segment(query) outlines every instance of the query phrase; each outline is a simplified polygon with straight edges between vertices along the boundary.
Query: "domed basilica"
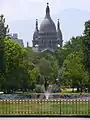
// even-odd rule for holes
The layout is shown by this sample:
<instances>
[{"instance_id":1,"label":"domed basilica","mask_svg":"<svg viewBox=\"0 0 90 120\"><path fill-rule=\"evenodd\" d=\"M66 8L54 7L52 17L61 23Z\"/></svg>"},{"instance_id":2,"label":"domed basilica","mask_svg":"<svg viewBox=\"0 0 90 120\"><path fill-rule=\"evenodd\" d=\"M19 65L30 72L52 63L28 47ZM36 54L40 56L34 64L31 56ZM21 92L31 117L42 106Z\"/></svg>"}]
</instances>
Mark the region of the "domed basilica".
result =
<instances>
[{"instance_id":1,"label":"domed basilica","mask_svg":"<svg viewBox=\"0 0 90 120\"><path fill-rule=\"evenodd\" d=\"M39 52L43 52L47 51L54 52L59 44L62 48L63 41L62 37L62 33L60 29L60 25L59 20L58 18L57 26L57 30L56 31L56 27L53 21L50 16L50 10L49 5L47 2L46 13L45 17L40 26L40 29L38 29L38 21L36 18L36 26L35 31L33 35L33 42L32 40L33 44L33 48L37 48L38 53Z\"/></svg>"}]
</instances>

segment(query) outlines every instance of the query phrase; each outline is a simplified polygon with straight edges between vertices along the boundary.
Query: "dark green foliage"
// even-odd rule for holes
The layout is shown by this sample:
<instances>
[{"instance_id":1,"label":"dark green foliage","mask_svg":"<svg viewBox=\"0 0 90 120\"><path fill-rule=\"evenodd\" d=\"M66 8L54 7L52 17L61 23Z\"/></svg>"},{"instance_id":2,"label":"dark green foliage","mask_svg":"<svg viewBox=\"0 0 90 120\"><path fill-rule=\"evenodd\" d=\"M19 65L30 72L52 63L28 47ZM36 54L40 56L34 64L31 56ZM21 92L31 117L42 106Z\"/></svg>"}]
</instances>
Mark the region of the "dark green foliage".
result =
<instances>
[{"instance_id":1,"label":"dark green foliage","mask_svg":"<svg viewBox=\"0 0 90 120\"><path fill-rule=\"evenodd\" d=\"M86 88L86 87L90 88L90 21L87 21L85 24L84 36L71 37L70 41L66 42L62 48L61 47L57 48L56 52L54 53L45 52L41 53L37 52L34 52L31 47L23 48L17 43L13 41L9 38L8 32L8 26L5 27L5 20L3 16L4 15L1 15L0 20L0 89L3 90L3 89L8 93L13 92L20 89L24 92L25 91L40 92L40 89L43 84L47 89L48 84L58 84L59 89L60 87L60 86L77 88L77 91L80 87L81 93L83 88L82 87Z\"/></svg>"},{"instance_id":2,"label":"dark green foliage","mask_svg":"<svg viewBox=\"0 0 90 120\"><path fill-rule=\"evenodd\" d=\"M88 22L85 22L85 27L84 34L83 45L84 57L85 65L89 72L90 74L90 21L86 21Z\"/></svg>"},{"instance_id":3,"label":"dark green foliage","mask_svg":"<svg viewBox=\"0 0 90 120\"><path fill-rule=\"evenodd\" d=\"M3 74L4 70L4 40L7 35L9 31L8 30L8 24L5 28L5 19L3 15L1 15L0 18L0 72L2 72Z\"/></svg>"},{"instance_id":4,"label":"dark green foliage","mask_svg":"<svg viewBox=\"0 0 90 120\"><path fill-rule=\"evenodd\" d=\"M0 39L0 72L3 72L4 70L4 44L2 39Z\"/></svg>"},{"instance_id":5,"label":"dark green foliage","mask_svg":"<svg viewBox=\"0 0 90 120\"><path fill-rule=\"evenodd\" d=\"M5 19L3 15L1 15L0 18L0 40L2 37L2 39L6 37L7 34L8 36L9 29L8 28L8 24L5 28Z\"/></svg>"},{"instance_id":6,"label":"dark green foliage","mask_svg":"<svg viewBox=\"0 0 90 120\"><path fill-rule=\"evenodd\" d=\"M84 59L84 63L86 67L87 71L88 69L89 77L89 83L88 81L89 85L88 83L88 89L90 93L90 20L86 22L85 23L85 27L84 34L83 45Z\"/></svg>"},{"instance_id":7,"label":"dark green foliage","mask_svg":"<svg viewBox=\"0 0 90 120\"><path fill-rule=\"evenodd\" d=\"M70 87L76 88L80 88L82 93L82 89L85 88L85 87L88 83L88 73L85 69L85 67L82 62L83 60L83 54L79 52L74 52L76 53L72 53L68 55L68 56L64 61L62 68L62 73L59 75L61 76L63 81L62 80L62 84L63 84Z\"/></svg>"},{"instance_id":8,"label":"dark green foliage","mask_svg":"<svg viewBox=\"0 0 90 120\"><path fill-rule=\"evenodd\" d=\"M3 88L7 88L8 90L18 88L20 83L19 84L20 80L21 78L22 80L22 75L26 75L25 74L25 67L23 65L23 59L25 55L25 50L24 50L16 43L11 40L4 40L4 47L5 45L4 50L5 50L4 55L4 67L5 65L4 70L4 80L1 85L2 90ZM23 77L24 80L24 76Z\"/></svg>"}]
</instances>

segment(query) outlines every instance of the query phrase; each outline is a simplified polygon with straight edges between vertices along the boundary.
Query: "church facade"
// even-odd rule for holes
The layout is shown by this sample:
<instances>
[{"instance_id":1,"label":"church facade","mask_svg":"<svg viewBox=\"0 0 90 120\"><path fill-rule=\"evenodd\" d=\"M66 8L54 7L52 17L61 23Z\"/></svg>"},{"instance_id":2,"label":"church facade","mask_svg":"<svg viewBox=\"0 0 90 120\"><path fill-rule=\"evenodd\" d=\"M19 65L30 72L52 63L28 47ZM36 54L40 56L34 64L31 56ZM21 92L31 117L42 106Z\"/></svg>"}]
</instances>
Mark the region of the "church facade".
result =
<instances>
[{"instance_id":1,"label":"church facade","mask_svg":"<svg viewBox=\"0 0 90 120\"><path fill-rule=\"evenodd\" d=\"M57 24L57 30L55 24L51 18L50 15L50 9L48 4L47 2L46 13L44 20L41 22L40 29L38 29L38 21L36 18L36 26L35 31L33 35L33 39L32 44L33 42L33 48L37 48L37 51L40 52L50 51L51 52L55 52L55 49L56 51L58 45L60 45L62 47L63 42L62 33L60 29L60 27L59 18Z\"/></svg>"}]
</instances>

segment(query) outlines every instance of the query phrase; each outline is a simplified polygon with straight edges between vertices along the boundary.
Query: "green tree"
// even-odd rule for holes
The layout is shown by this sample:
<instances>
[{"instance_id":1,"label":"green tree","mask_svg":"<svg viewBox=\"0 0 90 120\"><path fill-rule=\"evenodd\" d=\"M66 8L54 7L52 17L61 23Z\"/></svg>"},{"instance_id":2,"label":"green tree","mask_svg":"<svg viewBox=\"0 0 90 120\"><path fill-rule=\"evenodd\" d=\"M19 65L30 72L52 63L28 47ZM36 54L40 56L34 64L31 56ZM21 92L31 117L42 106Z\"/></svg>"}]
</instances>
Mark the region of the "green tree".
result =
<instances>
[{"instance_id":1,"label":"green tree","mask_svg":"<svg viewBox=\"0 0 90 120\"><path fill-rule=\"evenodd\" d=\"M38 67L40 71L40 75L44 77L44 81L45 89L47 89L49 78L51 76L52 72L52 68L50 62L44 58L43 58L41 59L40 60L40 61L38 65Z\"/></svg>"},{"instance_id":2,"label":"green tree","mask_svg":"<svg viewBox=\"0 0 90 120\"><path fill-rule=\"evenodd\" d=\"M64 48L68 50L68 53L71 53L77 51L77 52L81 50L82 50L83 45L82 47L83 36L76 36L78 37L73 37L69 40L71 41L66 42L64 46Z\"/></svg>"},{"instance_id":3,"label":"green tree","mask_svg":"<svg viewBox=\"0 0 90 120\"><path fill-rule=\"evenodd\" d=\"M83 46L82 47L83 36L78 36L76 37L72 37L68 42L67 41L61 49L61 47L57 48L56 52L55 50L55 55L58 61L59 68L61 68L63 64L64 61L69 54L75 52L81 51Z\"/></svg>"},{"instance_id":4,"label":"green tree","mask_svg":"<svg viewBox=\"0 0 90 120\"><path fill-rule=\"evenodd\" d=\"M2 88L8 89L8 91L11 89L18 88L19 83L21 75L24 77L24 74L20 73L23 71L21 70L25 54L26 54L26 50L19 45L17 45L19 44L11 40L5 40L4 43L5 48L3 49L5 50L4 57L5 70L3 75L4 77L4 81L1 87Z\"/></svg>"},{"instance_id":5,"label":"green tree","mask_svg":"<svg viewBox=\"0 0 90 120\"><path fill-rule=\"evenodd\" d=\"M84 59L84 63L86 67L86 71L87 69L89 74L88 89L89 93L90 91L90 20L88 21L86 21L85 24L84 36L83 39L84 37L83 41L83 45Z\"/></svg>"},{"instance_id":6,"label":"green tree","mask_svg":"<svg viewBox=\"0 0 90 120\"><path fill-rule=\"evenodd\" d=\"M48 84L53 83L57 82L56 81L57 76L58 78L58 65L57 61L53 55L49 53L41 53L42 55L40 56L42 56L37 66L39 67L40 74L40 78L42 78L43 82L42 82L45 86L46 90L48 85Z\"/></svg>"},{"instance_id":7,"label":"green tree","mask_svg":"<svg viewBox=\"0 0 90 120\"><path fill-rule=\"evenodd\" d=\"M27 55L24 57L25 67L27 70L29 76L28 81L28 87L31 91L35 90L35 89L37 82L39 74L39 70L37 66L39 62L40 59L39 54L39 53L34 52L31 47L26 47L28 48L25 48L27 52ZM23 83L23 89L24 87L25 83L24 85Z\"/></svg>"},{"instance_id":8,"label":"green tree","mask_svg":"<svg viewBox=\"0 0 90 120\"><path fill-rule=\"evenodd\" d=\"M3 74L4 70L4 40L6 36L7 36L9 31L8 30L8 24L5 28L5 19L3 15L1 15L0 18L0 72L2 72Z\"/></svg>"},{"instance_id":9,"label":"green tree","mask_svg":"<svg viewBox=\"0 0 90 120\"><path fill-rule=\"evenodd\" d=\"M69 54L65 60L62 67L62 71L60 75L62 78L62 82L61 80L62 84L63 84L67 86L74 87L72 88L77 87L77 90L78 92L80 87L82 93L82 89L85 88L88 83L88 73L85 69L85 67L82 62L83 60L83 53L81 52L76 52Z\"/></svg>"}]
</instances>

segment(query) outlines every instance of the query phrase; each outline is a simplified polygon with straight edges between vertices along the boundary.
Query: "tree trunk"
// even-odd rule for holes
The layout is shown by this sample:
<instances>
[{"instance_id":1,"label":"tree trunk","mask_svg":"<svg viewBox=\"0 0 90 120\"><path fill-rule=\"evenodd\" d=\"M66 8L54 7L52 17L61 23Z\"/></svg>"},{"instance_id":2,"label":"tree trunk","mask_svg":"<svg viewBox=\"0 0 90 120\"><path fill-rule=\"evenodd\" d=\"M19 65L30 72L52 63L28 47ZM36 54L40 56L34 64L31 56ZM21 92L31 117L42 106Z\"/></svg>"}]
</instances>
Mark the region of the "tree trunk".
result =
<instances>
[{"instance_id":1,"label":"tree trunk","mask_svg":"<svg viewBox=\"0 0 90 120\"><path fill-rule=\"evenodd\" d=\"M77 86L77 92L79 92L79 86Z\"/></svg>"},{"instance_id":2,"label":"tree trunk","mask_svg":"<svg viewBox=\"0 0 90 120\"><path fill-rule=\"evenodd\" d=\"M90 68L89 70L89 76L88 87L88 91L90 94Z\"/></svg>"},{"instance_id":3,"label":"tree trunk","mask_svg":"<svg viewBox=\"0 0 90 120\"><path fill-rule=\"evenodd\" d=\"M83 89L81 86L81 92L82 94Z\"/></svg>"},{"instance_id":4,"label":"tree trunk","mask_svg":"<svg viewBox=\"0 0 90 120\"><path fill-rule=\"evenodd\" d=\"M74 87L72 87L72 92L74 92Z\"/></svg>"},{"instance_id":5,"label":"tree trunk","mask_svg":"<svg viewBox=\"0 0 90 120\"><path fill-rule=\"evenodd\" d=\"M90 85L88 85L88 93L90 93Z\"/></svg>"},{"instance_id":6,"label":"tree trunk","mask_svg":"<svg viewBox=\"0 0 90 120\"><path fill-rule=\"evenodd\" d=\"M47 80L46 76L45 78L45 84L44 85L46 91L48 86Z\"/></svg>"}]
</instances>

